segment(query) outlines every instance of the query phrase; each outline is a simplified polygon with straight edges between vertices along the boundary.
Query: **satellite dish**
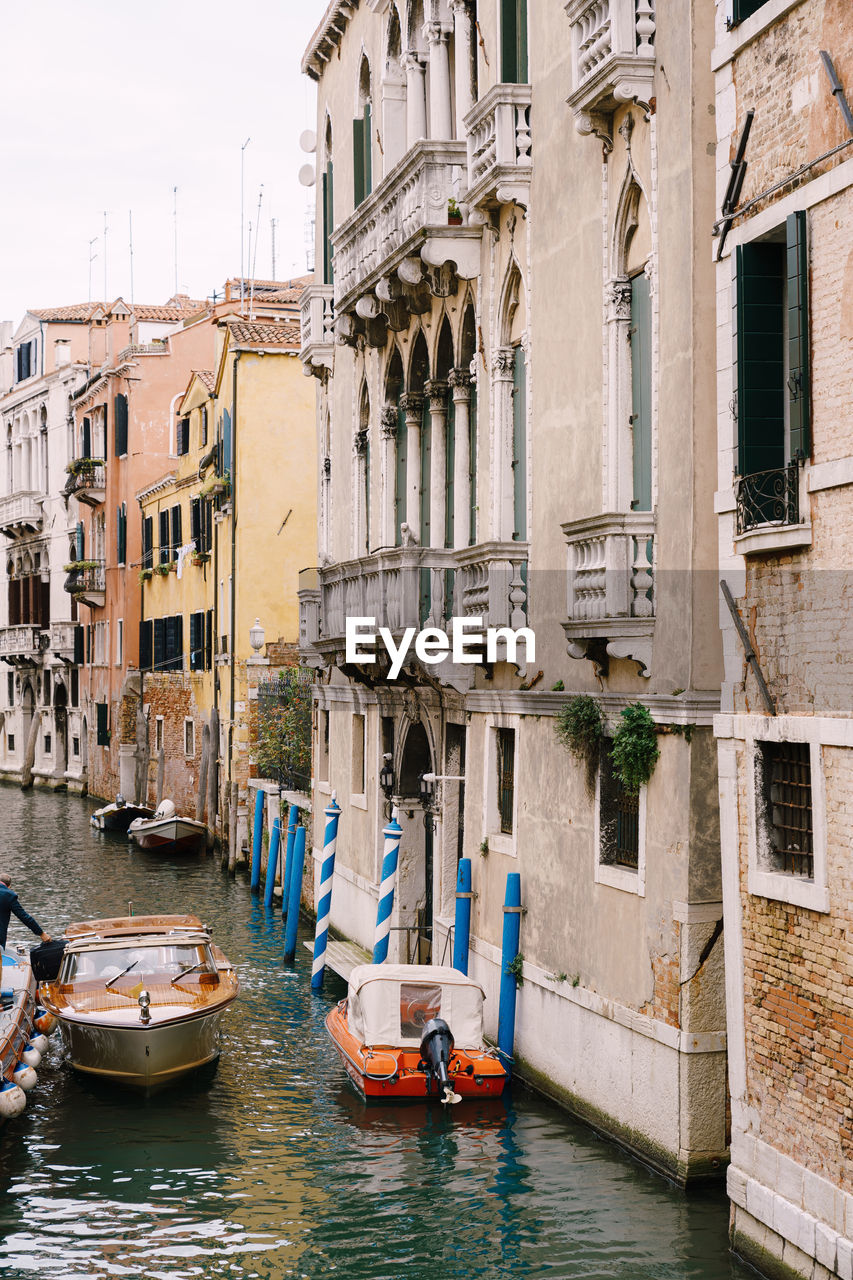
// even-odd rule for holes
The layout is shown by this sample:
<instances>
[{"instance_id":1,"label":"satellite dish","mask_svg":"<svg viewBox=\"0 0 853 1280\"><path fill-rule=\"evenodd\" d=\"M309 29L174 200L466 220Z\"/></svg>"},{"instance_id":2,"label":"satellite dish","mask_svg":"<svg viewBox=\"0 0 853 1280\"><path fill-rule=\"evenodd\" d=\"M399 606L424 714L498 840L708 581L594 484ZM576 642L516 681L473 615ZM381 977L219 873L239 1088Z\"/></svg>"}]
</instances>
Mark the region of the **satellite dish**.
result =
<instances>
[{"instance_id":1,"label":"satellite dish","mask_svg":"<svg viewBox=\"0 0 853 1280\"><path fill-rule=\"evenodd\" d=\"M306 187L310 187L314 185L316 180L316 174L314 165L307 163L300 168L298 174L298 179L301 185Z\"/></svg>"},{"instance_id":2,"label":"satellite dish","mask_svg":"<svg viewBox=\"0 0 853 1280\"><path fill-rule=\"evenodd\" d=\"M299 141L300 148L305 152L310 154L315 152L317 140L315 131L309 129L302 132Z\"/></svg>"}]
</instances>

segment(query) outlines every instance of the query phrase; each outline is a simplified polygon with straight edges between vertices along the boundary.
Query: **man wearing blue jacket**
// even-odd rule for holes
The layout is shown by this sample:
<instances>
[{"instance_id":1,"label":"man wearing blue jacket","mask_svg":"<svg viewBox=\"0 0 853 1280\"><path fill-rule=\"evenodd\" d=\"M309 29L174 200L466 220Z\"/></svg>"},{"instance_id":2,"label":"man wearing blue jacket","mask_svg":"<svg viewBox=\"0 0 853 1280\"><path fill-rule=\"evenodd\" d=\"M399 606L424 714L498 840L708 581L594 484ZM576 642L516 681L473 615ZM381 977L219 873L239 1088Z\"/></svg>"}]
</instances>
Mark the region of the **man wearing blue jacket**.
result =
<instances>
[{"instance_id":1,"label":"man wearing blue jacket","mask_svg":"<svg viewBox=\"0 0 853 1280\"><path fill-rule=\"evenodd\" d=\"M0 946L5 946L10 919L12 913L35 934L40 936L42 942L51 942L51 935L43 931L41 927L33 917L28 914L19 902L17 894L11 890L11 879L8 874L0 873Z\"/></svg>"}]
</instances>

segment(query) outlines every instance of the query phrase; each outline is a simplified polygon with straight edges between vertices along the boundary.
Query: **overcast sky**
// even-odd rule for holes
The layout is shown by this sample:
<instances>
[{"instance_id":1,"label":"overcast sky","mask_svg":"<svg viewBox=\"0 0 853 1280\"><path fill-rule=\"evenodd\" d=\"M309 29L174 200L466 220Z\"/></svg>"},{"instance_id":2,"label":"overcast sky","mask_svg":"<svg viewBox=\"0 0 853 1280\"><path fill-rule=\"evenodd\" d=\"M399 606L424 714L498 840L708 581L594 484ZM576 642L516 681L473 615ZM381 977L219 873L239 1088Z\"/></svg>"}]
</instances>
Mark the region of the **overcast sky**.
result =
<instances>
[{"instance_id":1,"label":"overcast sky","mask_svg":"<svg viewBox=\"0 0 853 1280\"><path fill-rule=\"evenodd\" d=\"M310 158L299 150L300 133L315 126L313 86L299 71L300 57L327 4L322 0L144 0L35 0L28 4L4 4L0 131L0 319L20 320L26 309L88 300L91 251L91 298L131 297L129 214L132 210L134 300L162 303L175 291L175 229L173 188L177 186L177 281L179 290L203 299L240 269L241 146L250 137L245 153L245 224L259 227L255 273L265 279L272 274L272 218L276 219L276 278L283 279L306 272L306 215L315 193L298 184L297 171ZM264 184L260 218L257 213L260 184Z\"/></svg>"}]
</instances>

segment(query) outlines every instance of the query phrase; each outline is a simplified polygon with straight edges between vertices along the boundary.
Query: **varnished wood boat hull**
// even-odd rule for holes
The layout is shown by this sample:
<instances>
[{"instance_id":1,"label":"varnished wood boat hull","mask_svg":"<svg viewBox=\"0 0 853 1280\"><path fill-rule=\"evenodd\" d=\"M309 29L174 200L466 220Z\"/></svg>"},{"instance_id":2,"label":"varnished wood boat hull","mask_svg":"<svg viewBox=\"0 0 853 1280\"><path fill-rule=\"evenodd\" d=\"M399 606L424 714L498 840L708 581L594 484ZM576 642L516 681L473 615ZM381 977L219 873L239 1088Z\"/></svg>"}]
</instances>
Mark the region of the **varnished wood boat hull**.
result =
<instances>
[{"instance_id":1,"label":"varnished wood boat hull","mask_svg":"<svg viewBox=\"0 0 853 1280\"><path fill-rule=\"evenodd\" d=\"M85 1025L60 1017L60 1030L69 1061L79 1071L137 1090L154 1093L218 1058L221 1050L221 1027L224 1006L213 1011L182 1019L171 1024L143 1026L137 1023L131 1026Z\"/></svg>"}]
</instances>

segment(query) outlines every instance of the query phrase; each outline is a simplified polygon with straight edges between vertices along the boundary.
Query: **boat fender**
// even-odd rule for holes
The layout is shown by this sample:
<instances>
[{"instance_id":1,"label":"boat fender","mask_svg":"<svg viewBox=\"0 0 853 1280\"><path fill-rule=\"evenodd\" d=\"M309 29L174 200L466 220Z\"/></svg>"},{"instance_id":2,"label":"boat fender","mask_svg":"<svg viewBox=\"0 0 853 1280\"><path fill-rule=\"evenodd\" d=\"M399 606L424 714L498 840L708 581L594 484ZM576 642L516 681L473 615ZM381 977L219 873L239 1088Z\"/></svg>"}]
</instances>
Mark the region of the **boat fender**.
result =
<instances>
[{"instance_id":1,"label":"boat fender","mask_svg":"<svg viewBox=\"0 0 853 1280\"><path fill-rule=\"evenodd\" d=\"M44 1034L37 1034L31 1037L28 1047L36 1049L42 1056L46 1051L49 1045L48 1037Z\"/></svg>"},{"instance_id":2,"label":"boat fender","mask_svg":"<svg viewBox=\"0 0 853 1280\"><path fill-rule=\"evenodd\" d=\"M432 1019L426 1024L420 1045L420 1055L427 1065L430 1075L436 1079L440 1086L442 1103L448 1104L460 1101L462 1097L455 1093L450 1082L448 1069L454 1046L454 1039L449 1025L441 1018Z\"/></svg>"},{"instance_id":3,"label":"boat fender","mask_svg":"<svg viewBox=\"0 0 853 1280\"><path fill-rule=\"evenodd\" d=\"M20 1054L20 1060L26 1065L35 1068L39 1066L42 1060L42 1055L37 1049L28 1045L26 1049Z\"/></svg>"},{"instance_id":4,"label":"boat fender","mask_svg":"<svg viewBox=\"0 0 853 1280\"><path fill-rule=\"evenodd\" d=\"M56 1018L45 1009L38 1010L34 1025L39 1032L46 1036L50 1036L55 1029L57 1022Z\"/></svg>"},{"instance_id":5,"label":"boat fender","mask_svg":"<svg viewBox=\"0 0 853 1280\"><path fill-rule=\"evenodd\" d=\"M7 1119L19 1116L24 1110L26 1106L26 1095L20 1086L10 1083L4 1082L0 1090L0 1117Z\"/></svg>"},{"instance_id":6,"label":"boat fender","mask_svg":"<svg viewBox=\"0 0 853 1280\"><path fill-rule=\"evenodd\" d=\"M36 1072L32 1067L25 1065L19 1065L13 1070L12 1077L14 1084L18 1086L26 1092L30 1092L38 1084L38 1077Z\"/></svg>"}]
</instances>

